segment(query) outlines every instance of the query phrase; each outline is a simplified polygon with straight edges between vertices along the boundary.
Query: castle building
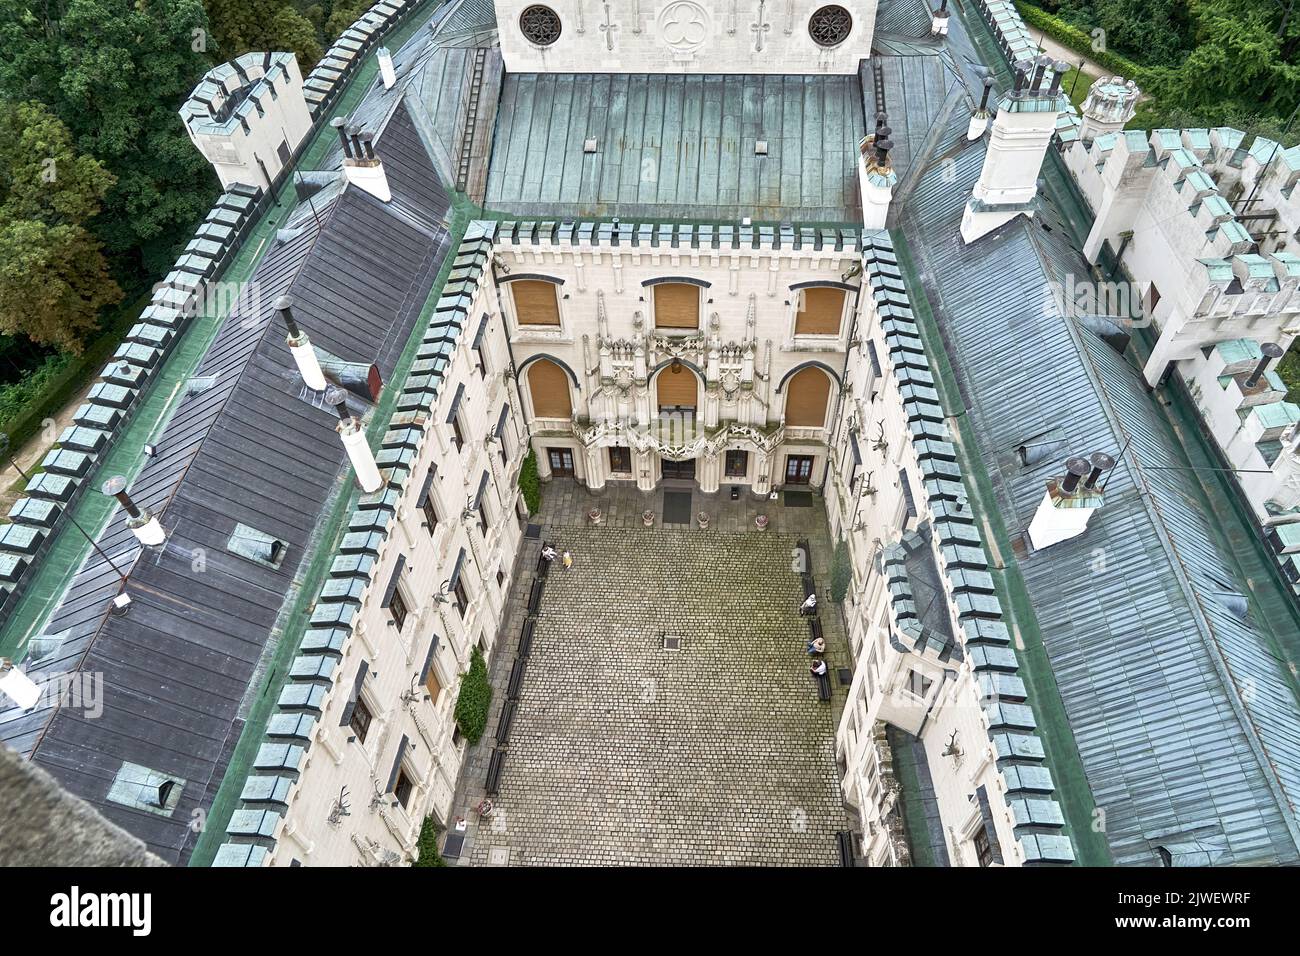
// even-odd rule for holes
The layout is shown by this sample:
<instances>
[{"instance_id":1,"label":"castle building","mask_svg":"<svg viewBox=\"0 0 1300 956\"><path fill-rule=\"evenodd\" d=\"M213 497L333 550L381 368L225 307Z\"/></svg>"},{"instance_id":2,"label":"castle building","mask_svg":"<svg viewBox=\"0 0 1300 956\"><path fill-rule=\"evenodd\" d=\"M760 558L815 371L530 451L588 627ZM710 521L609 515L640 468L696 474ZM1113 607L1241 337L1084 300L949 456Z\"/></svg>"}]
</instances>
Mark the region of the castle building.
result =
<instances>
[{"instance_id":1,"label":"castle building","mask_svg":"<svg viewBox=\"0 0 1300 956\"><path fill-rule=\"evenodd\" d=\"M1010 1L860 0L838 4L723 0L380 0L303 81L288 54L250 54L206 76L180 114L226 190L0 530L0 652L47 692L31 707L0 696L0 739L170 863L225 866L391 864L414 860L423 819L448 827L467 749L454 717L462 673L500 650L511 582L536 556L519 478L530 451L542 481L577 485L593 497L686 482L705 497L813 492L850 569L842 616L854 666L836 705L835 759L855 858L864 865L1250 865L1300 863L1300 701L1293 673L1300 658L1300 416L1274 368L1300 329L1300 152L1234 130L1127 130L1141 91L1121 77L1100 78L1076 110L1059 64L1042 54ZM68 694L102 678L99 714L72 705Z\"/></svg>"}]
</instances>

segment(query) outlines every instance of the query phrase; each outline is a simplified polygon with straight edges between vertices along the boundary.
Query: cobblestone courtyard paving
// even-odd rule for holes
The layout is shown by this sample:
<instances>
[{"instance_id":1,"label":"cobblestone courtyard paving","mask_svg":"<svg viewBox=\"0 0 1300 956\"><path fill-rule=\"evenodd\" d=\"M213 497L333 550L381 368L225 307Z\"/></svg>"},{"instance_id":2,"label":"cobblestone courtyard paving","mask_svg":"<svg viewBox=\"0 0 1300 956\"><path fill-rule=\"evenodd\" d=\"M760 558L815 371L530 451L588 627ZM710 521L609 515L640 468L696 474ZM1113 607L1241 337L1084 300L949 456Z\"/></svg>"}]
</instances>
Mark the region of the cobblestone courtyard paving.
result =
<instances>
[{"instance_id":1,"label":"cobblestone courtyard paving","mask_svg":"<svg viewBox=\"0 0 1300 956\"><path fill-rule=\"evenodd\" d=\"M834 764L832 707L818 702L804 647L808 628L796 611L804 593L791 565L795 534L627 528L561 527L549 535L574 552L574 570L552 569L545 590L492 818L478 825L464 863L529 865L604 864L836 865L835 832L846 827ZM680 636L680 650L663 650L663 635ZM495 700L488 734L496 732L500 700Z\"/></svg>"}]
</instances>

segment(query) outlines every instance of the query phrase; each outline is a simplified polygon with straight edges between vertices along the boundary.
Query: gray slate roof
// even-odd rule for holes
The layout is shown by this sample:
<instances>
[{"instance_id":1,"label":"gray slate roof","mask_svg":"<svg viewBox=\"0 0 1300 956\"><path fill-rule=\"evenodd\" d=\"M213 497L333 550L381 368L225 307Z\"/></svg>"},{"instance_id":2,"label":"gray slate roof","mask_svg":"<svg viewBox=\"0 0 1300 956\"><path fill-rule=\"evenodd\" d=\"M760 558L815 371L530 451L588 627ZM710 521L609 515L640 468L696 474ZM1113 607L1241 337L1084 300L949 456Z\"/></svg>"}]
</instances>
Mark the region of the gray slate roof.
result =
<instances>
[{"instance_id":1,"label":"gray slate roof","mask_svg":"<svg viewBox=\"0 0 1300 956\"><path fill-rule=\"evenodd\" d=\"M860 222L856 161L858 141L863 137L862 95L856 76L798 76L547 74L511 74L506 77L489 175L486 205L523 216L725 219L753 218L757 221ZM766 139L768 156L755 156L755 143ZM584 154L584 140L595 137L598 151Z\"/></svg>"},{"instance_id":2,"label":"gray slate roof","mask_svg":"<svg viewBox=\"0 0 1300 956\"><path fill-rule=\"evenodd\" d=\"M1300 793L1300 713L1293 686L1279 661L1272 624L1231 595L1246 593L1216 525L1230 528L1235 520L1228 508L1213 509L1187 471L1141 471L1134 461L1151 466L1188 464L1188 454L1157 400L1148 395L1132 362L1057 312L1048 283L1072 270L1086 278L1082 257L1064 241L1065 231L1048 206L1033 221L1017 220L968 247L958 232L962 209L979 173L985 148L982 140L961 152L952 167L928 170L901 221L942 329L1000 510L1013 537L1027 527L1044 492L1044 482L1062 467L1054 456L1035 466L1022 466L1015 449L1024 442L1061 438L1063 455L1128 451L1106 486L1106 501L1083 536L1018 558L1093 795L1107 816L1105 833L1117 864L1157 864L1154 846L1203 839L1226 848L1221 863L1294 863L1300 860L1293 802Z\"/></svg>"},{"instance_id":3,"label":"gray slate roof","mask_svg":"<svg viewBox=\"0 0 1300 956\"><path fill-rule=\"evenodd\" d=\"M295 316L317 348L348 362L375 363L384 379L391 375L433 285L449 241L442 222L449 205L406 110L399 106L376 141L394 198L387 206L355 187L347 188L327 207L301 213L253 275L259 298L227 319L197 370L196 379L216 377L210 387L183 399L132 489L135 499L159 515L171 534L163 553L143 555L117 513L99 543L118 565L130 568L131 611L119 618L106 612L119 580L101 558L92 555L52 617L46 633L68 632L58 651L34 669L35 674L78 671L104 674L104 714L92 720L75 708L41 705L29 714L0 710L0 739L45 768L73 793L134 834L167 862L183 862L192 848L191 811L209 806L244 721L248 692L276 639L279 618L304 555L310 553L328 502L350 478L332 412L307 402L270 306L286 289L295 297ZM179 803L169 816L128 808L105 798L124 760L185 781ZM287 545L281 565L273 569L227 552L230 535L240 523L275 536Z\"/></svg>"}]
</instances>

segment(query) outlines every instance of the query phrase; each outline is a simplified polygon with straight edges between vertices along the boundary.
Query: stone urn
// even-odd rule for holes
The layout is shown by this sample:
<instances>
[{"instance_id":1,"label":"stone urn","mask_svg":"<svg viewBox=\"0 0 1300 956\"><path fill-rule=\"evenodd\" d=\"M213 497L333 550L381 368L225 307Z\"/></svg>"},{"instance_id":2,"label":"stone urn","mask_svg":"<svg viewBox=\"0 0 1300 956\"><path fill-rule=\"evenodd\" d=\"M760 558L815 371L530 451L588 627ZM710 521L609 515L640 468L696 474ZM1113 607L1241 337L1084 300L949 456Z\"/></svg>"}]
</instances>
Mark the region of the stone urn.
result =
<instances>
[{"instance_id":1,"label":"stone urn","mask_svg":"<svg viewBox=\"0 0 1300 956\"><path fill-rule=\"evenodd\" d=\"M592 525L601 525L603 522L603 514L599 508L593 508L589 510L587 517Z\"/></svg>"},{"instance_id":2,"label":"stone urn","mask_svg":"<svg viewBox=\"0 0 1300 956\"><path fill-rule=\"evenodd\" d=\"M757 531L765 531L769 524L769 518L765 515L761 514L755 517L755 526Z\"/></svg>"},{"instance_id":3,"label":"stone urn","mask_svg":"<svg viewBox=\"0 0 1300 956\"><path fill-rule=\"evenodd\" d=\"M644 510L642 516L643 526L648 528L653 526L655 517L654 512L650 510Z\"/></svg>"},{"instance_id":4,"label":"stone urn","mask_svg":"<svg viewBox=\"0 0 1300 956\"><path fill-rule=\"evenodd\" d=\"M700 530L707 530L709 527L710 518L706 512L701 511L697 515L697 520Z\"/></svg>"}]
</instances>

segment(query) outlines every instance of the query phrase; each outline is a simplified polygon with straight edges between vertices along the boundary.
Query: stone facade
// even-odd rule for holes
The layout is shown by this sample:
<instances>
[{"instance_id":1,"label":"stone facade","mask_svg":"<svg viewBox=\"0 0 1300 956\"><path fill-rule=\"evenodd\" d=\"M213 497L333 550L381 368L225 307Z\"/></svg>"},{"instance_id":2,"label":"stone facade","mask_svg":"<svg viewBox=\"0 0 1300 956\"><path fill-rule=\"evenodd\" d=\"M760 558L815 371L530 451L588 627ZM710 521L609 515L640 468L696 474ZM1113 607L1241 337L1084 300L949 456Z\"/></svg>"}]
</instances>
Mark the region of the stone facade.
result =
<instances>
[{"instance_id":1,"label":"stone facade","mask_svg":"<svg viewBox=\"0 0 1300 956\"><path fill-rule=\"evenodd\" d=\"M589 0L549 0L544 5L525 0L495 0L502 52L508 72L721 73L769 73L773 74L856 73L861 60L870 55L877 0L844 0L837 4L781 0L616 0L600 3Z\"/></svg>"}]
</instances>

